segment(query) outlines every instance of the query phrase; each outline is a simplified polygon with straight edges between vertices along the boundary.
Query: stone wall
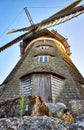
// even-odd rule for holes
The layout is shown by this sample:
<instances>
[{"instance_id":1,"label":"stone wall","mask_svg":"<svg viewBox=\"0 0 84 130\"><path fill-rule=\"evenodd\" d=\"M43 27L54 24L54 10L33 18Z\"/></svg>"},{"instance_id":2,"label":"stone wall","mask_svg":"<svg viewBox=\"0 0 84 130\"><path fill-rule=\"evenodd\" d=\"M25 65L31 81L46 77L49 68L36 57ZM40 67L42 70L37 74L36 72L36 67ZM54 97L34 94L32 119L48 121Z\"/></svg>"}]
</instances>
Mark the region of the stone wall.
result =
<instances>
[{"instance_id":1,"label":"stone wall","mask_svg":"<svg viewBox=\"0 0 84 130\"><path fill-rule=\"evenodd\" d=\"M34 97L28 96L30 97L24 97L24 105L22 115L20 115L20 110L21 110L20 106L20 102L22 98L23 97L9 98L11 99L0 100L0 130L32 130L56 130L54 129L59 130L83 130L84 128L84 110L82 105L84 105L84 101L73 101L69 102L70 104L70 108L73 113L75 117L75 121L74 123L72 122L69 123L67 120L64 120L58 116L56 116L56 111L58 114L58 110L60 112L62 112L68 108L62 103L59 104L58 105L50 103L51 107L52 111L50 112L54 113L54 116L49 116L51 117L45 116L31 116L33 106L35 102ZM78 113L79 115L77 118ZM48 105L50 104L45 104ZM59 105L61 104L61 106ZM79 108L81 109L78 109Z\"/></svg>"},{"instance_id":2,"label":"stone wall","mask_svg":"<svg viewBox=\"0 0 84 130\"><path fill-rule=\"evenodd\" d=\"M71 124L63 122L63 121L57 118L53 118L45 116L41 116L37 117L37 116L32 117L28 116L25 116L21 118L15 118L17 117L11 118L4 118L0 119L0 130L84 130L84 126L82 120L83 122L84 116L84 114L81 119L80 117L81 121L80 124L76 123Z\"/></svg>"}]
</instances>

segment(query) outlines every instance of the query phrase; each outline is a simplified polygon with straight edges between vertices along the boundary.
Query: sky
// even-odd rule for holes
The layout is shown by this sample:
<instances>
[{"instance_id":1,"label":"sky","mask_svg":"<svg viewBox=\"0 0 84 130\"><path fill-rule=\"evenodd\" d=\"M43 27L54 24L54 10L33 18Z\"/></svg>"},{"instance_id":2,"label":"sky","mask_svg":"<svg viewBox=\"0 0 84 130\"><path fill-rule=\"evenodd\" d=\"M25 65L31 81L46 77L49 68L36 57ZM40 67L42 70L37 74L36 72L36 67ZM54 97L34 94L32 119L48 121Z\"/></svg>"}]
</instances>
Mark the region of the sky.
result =
<instances>
[{"instance_id":1,"label":"sky","mask_svg":"<svg viewBox=\"0 0 84 130\"><path fill-rule=\"evenodd\" d=\"M12 40L17 37L20 36L21 32L17 33L9 34L9 35L6 33L12 29L16 29L25 27L30 26L30 24L26 15L24 11L24 7L28 7L28 11L29 11L34 22L35 23L37 23L49 17L61 9L65 7L71 3L75 1L76 0L0 0L0 47L4 45ZM84 14L81 15L71 20L59 25L51 27L66 38L68 39L68 42L71 47L71 58L73 62L84 78ZM0 84L2 83L12 70L17 63L20 58L20 55L19 42L6 50L0 53ZM79 4L80 5L84 4L84 0Z\"/></svg>"}]
</instances>

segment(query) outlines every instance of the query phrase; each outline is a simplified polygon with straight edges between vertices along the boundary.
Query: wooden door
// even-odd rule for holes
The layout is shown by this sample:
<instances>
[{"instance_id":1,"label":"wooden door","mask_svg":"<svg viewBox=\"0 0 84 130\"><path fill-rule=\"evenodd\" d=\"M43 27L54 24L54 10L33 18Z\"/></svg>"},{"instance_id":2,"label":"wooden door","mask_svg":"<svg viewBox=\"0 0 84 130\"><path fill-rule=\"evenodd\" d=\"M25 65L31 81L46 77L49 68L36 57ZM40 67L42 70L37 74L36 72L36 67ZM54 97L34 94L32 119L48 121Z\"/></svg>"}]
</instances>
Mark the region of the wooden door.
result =
<instances>
[{"instance_id":1,"label":"wooden door","mask_svg":"<svg viewBox=\"0 0 84 130\"><path fill-rule=\"evenodd\" d=\"M50 76L51 78L50 74L44 74L46 73L42 74L44 73L40 74L36 74L32 75L32 94L40 96L47 102L49 102L51 98L51 80Z\"/></svg>"}]
</instances>

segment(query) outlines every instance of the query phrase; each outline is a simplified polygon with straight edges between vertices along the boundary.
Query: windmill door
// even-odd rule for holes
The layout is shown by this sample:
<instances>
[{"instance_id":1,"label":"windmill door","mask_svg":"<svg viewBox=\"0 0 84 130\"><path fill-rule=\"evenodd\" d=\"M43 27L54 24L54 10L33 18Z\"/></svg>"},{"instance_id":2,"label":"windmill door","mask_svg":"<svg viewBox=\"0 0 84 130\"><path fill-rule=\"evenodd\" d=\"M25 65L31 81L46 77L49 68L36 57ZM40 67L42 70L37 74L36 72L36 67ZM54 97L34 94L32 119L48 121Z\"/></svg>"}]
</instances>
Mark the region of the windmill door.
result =
<instances>
[{"instance_id":1,"label":"windmill door","mask_svg":"<svg viewBox=\"0 0 84 130\"><path fill-rule=\"evenodd\" d=\"M33 81L32 86L32 94L40 96L47 102L49 102L51 99L51 89L50 76L51 75L43 73L41 74L35 74L31 77L33 78L32 81Z\"/></svg>"}]
</instances>

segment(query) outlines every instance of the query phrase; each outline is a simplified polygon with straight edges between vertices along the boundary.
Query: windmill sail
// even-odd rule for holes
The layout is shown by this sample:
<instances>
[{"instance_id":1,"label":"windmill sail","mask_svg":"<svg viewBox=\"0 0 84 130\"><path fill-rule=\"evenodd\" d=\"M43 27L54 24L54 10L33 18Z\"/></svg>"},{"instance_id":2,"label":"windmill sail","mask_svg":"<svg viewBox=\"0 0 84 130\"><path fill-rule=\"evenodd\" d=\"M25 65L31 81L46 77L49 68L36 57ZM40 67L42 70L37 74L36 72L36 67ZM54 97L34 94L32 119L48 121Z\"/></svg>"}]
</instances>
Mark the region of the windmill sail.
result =
<instances>
[{"instance_id":1,"label":"windmill sail","mask_svg":"<svg viewBox=\"0 0 84 130\"><path fill-rule=\"evenodd\" d=\"M55 14L48 18L52 18L51 19L54 17L56 17L56 15L63 13L72 9L78 5L82 0L78 0L74 2L65 8L61 10ZM13 29L6 34L9 34L21 31L25 31L32 30L30 31L35 30L35 27L33 23L33 26L27 27L20 29Z\"/></svg>"},{"instance_id":2,"label":"windmill sail","mask_svg":"<svg viewBox=\"0 0 84 130\"><path fill-rule=\"evenodd\" d=\"M74 8L73 9L66 12L64 12L60 14L56 15L58 14L54 15L52 16L54 17L51 17L43 21L39 24L38 25L37 30L39 30L50 27L56 25L63 23L75 17L76 17L81 14L84 13L84 5L82 6L81 6Z\"/></svg>"},{"instance_id":3,"label":"windmill sail","mask_svg":"<svg viewBox=\"0 0 84 130\"><path fill-rule=\"evenodd\" d=\"M78 0L74 2L63 9L58 12L52 16L50 17L52 17L57 14L61 14L62 13L70 10L77 6L82 0Z\"/></svg>"},{"instance_id":4,"label":"windmill sail","mask_svg":"<svg viewBox=\"0 0 84 130\"><path fill-rule=\"evenodd\" d=\"M76 17L81 14L84 13L84 5L77 7L72 9L72 10L67 11L60 14L57 14L56 12L56 14L41 22L37 24L35 24L31 26L20 29L12 30L9 32L8 31L9 34L14 32L23 31L29 31L27 30L34 31L38 31L42 29L50 27L56 25L63 23L75 17Z\"/></svg>"},{"instance_id":5,"label":"windmill sail","mask_svg":"<svg viewBox=\"0 0 84 130\"><path fill-rule=\"evenodd\" d=\"M12 41L8 43L0 48L0 52L9 47L18 42L27 36L28 34L34 32L32 31L36 32L46 28L50 28L49 27L57 25L65 22L75 17L76 17L81 14L84 13L84 5L73 8L72 7L77 5L79 3L75 3L75 4L68 6L65 10L67 11L62 12L64 13L59 13L59 12L53 15L47 19L46 19L39 23L35 24L31 26L20 29L10 31L9 33L11 33L21 31L28 31L28 32L18 37ZM77 2L82 1L80 0ZM70 9L72 10L67 10L69 9Z\"/></svg>"},{"instance_id":6,"label":"windmill sail","mask_svg":"<svg viewBox=\"0 0 84 130\"><path fill-rule=\"evenodd\" d=\"M15 39L6 44L0 48L0 52L6 49L16 43L25 38L26 38L26 36L30 33L32 32L26 32L25 34L21 35Z\"/></svg>"},{"instance_id":7,"label":"windmill sail","mask_svg":"<svg viewBox=\"0 0 84 130\"><path fill-rule=\"evenodd\" d=\"M21 31L27 31L31 30L31 31L35 30L35 25L33 25L31 26L19 29L13 29L6 34L9 34Z\"/></svg>"}]
</instances>

